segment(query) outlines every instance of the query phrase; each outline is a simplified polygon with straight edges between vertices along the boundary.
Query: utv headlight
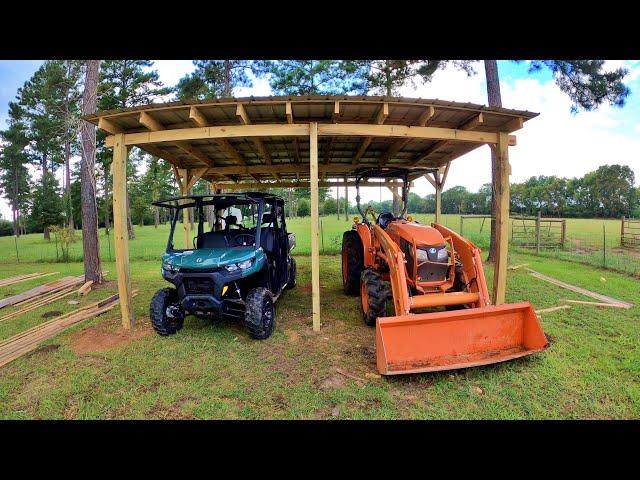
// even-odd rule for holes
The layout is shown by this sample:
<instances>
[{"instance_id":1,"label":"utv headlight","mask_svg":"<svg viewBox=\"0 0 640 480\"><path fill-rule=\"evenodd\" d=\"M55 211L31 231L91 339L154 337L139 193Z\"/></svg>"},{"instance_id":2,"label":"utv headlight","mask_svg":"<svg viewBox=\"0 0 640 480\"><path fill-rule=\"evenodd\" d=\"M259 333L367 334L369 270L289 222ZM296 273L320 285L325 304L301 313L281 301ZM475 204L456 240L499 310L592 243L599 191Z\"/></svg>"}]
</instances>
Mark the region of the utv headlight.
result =
<instances>
[{"instance_id":1,"label":"utv headlight","mask_svg":"<svg viewBox=\"0 0 640 480\"><path fill-rule=\"evenodd\" d=\"M244 261L233 264L226 265L225 268L228 272L234 272L238 270L245 270L251 267L254 263L255 259L250 259Z\"/></svg>"},{"instance_id":2,"label":"utv headlight","mask_svg":"<svg viewBox=\"0 0 640 480\"><path fill-rule=\"evenodd\" d=\"M242 262L237 263L237 266L242 270L248 269L249 268L253 265L254 261L254 259L250 259Z\"/></svg>"},{"instance_id":3,"label":"utv headlight","mask_svg":"<svg viewBox=\"0 0 640 480\"><path fill-rule=\"evenodd\" d=\"M166 262L163 266L163 268L167 271L171 273L176 273L180 271L180 267L167 263Z\"/></svg>"}]
</instances>

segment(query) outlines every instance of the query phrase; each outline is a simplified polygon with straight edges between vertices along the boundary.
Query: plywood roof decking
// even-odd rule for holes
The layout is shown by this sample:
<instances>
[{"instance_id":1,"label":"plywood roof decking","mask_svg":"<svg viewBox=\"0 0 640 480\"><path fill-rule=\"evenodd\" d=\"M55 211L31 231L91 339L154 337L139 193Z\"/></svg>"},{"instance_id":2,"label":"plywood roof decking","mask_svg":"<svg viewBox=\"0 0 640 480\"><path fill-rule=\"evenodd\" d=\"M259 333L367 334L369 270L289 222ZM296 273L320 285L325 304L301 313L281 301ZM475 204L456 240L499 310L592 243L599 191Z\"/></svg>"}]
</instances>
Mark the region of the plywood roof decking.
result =
<instances>
[{"instance_id":1,"label":"plywood roof decking","mask_svg":"<svg viewBox=\"0 0 640 480\"><path fill-rule=\"evenodd\" d=\"M373 124L412 126L421 125L421 119L428 117L427 126L483 132L511 132L519 128L519 119L526 121L538 115L532 112L490 107L475 104L412 98L333 96L311 97L261 97L217 99L204 102L175 102L98 112L83 118L97 125L102 118L122 133L148 132L149 128L139 122L142 111L164 129L181 129L197 127L197 122L189 117L193 105L209 126L243 125L243 119L237 115L238 104L242 104L247 119L252 124L320 123ZM264 168L269 165L279 166L278 175L283 179L308 178L309 150L309 138L302 137L260 137L261 143L254 138L201 139L175 143L161 142L138 145L145 151L159 156L181 168L196 168L207 166L204 160L214 166L204 178L214 181L272 180L274 175ZM330 165L341 176L354 164L376 166L383 165L438 167L482 145L477 143L411 138L344 136L322 136L318 138L319 165ZM224 173L224 168L241 166L243 161L252 173ZM292 118L288 118L286 105L290 102ZM473 122L482 113L482 123ZM339 101L339 115L335 111L335 103ZM389 107L382 115L385 102ZM427 111L432 107L432 115Z\"/></svg>"}]
</instances>

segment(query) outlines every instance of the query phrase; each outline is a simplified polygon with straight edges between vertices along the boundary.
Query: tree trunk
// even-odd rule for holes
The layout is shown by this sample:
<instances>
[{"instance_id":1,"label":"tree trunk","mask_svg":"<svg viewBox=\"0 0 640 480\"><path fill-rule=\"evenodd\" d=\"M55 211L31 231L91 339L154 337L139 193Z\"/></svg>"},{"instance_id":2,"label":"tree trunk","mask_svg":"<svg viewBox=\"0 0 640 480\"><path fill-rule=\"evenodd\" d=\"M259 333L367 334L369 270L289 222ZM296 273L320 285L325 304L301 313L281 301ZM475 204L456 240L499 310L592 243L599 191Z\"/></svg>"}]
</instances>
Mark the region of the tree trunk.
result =
<instances>
[{"instance_id":1,"label":"tree trunk","mask_svg":"<svg viewBox=\"0 0 640 480\"><path fill-rule=\"evenodd\" d=\"M43 153L42 166L42 180L44 186L44 180L48 171L47 168L47 153ZM44 239L48 241L50 241L50 233L49 226L47 225L43 225L43 231Z\"/></svg>"},{"instance_id":2,"label":"tree trunk","mask_svg":"<svg viewBox=\"0 0 640 480\"><path fill-rule=\"evenodd\" d=\"M231 60L224 60L224 97L232 97L231 78Z\"/></svg>"},{"instance_id":3,"label":"tree trunk","mask_svg":"<svg viewBox=\"0 0 640 480\"><path fill-rule=\"evenodd\" d=\"M126 199L127 213L127 225L129 241L135 239L135 232L133 226L131 215L130 202L128 190L127 191Z\"/></svg>"},{"instance_id":4,"label":"tree trunk","mask_svg":"<svg viewBox=\"0 0 640 480\"><path fill-rule=\"evenodd\" d=\"M500 179L499 177L500 173L498 166L496 151L494 146L490 146L491 150L491 171L492 175L491 204L491 228L489 254L487 260L488 262L493 263L495 260L497 251L496 234L496 224L494 220L498 207L496 203L496 194L495 189ZM484 60L487 87L488 103L490 107L502 107L498 68L496 60Z\"/></svg>"},{"instance_id":5,"label":"tree trunk","mask_svg":"<svg viewBox=\"0 0 640 480\"><path fill-rule=\"evenodd\" d=\"M75 228L73 214L73 208L71 198L71 172L70 168L71 148L71 143L67 132L67 139L65 142L65 190L66 204L68 216L68 227L71 231Z\"/></svg>"},{"instance_id":6,"label":"tree trunk","mask_svg":"<svg viewBox=\"0 0 640 480\"><path fill-rule=\"evenodd\" d=\"M98 215L96 199L97 195L95 175L95 149L96 135L95 126L84 120L81 123L81 141L82 145L81 174L82 223L83 241L83 253L85 281L93 281L101 284L102 278L98 232ZM86 74L84 90L82 100L82 112L84 116L96 111L98 75L100 60L86 60Z\"/></svg>"},{"instance_id":7,"label":"tree trunk","mask_svg":"<svg viewBox=\"0 0 640 480\"><path fill-rule=\"evenodd\" d=\"M105 230L105 234L109 234L111 226L110 221L110 213L109 178L109 173L105 171L105 181L104 204L104 216Z\"/></svg>"}]
</instances>

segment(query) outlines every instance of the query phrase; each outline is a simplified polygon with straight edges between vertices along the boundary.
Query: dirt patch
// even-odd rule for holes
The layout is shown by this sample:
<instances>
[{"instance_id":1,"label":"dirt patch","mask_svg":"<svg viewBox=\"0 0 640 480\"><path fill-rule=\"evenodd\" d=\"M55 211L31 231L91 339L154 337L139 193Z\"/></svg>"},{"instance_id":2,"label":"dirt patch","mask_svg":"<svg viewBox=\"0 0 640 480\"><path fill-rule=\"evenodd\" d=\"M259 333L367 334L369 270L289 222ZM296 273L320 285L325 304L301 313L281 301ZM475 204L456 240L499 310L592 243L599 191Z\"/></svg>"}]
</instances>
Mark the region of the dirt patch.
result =
<instances>
[{"instance_id":1,"label":"dirt patch","mask_svg":"<svg viewBox=\"0 0 640 480\"><path fill-rule=\"evenodd\" d=\"M287 338L289 343L298 343L300 340L300 336L297 332L293 331L288 331L286 332Z\"/></svg>"},{"instance_id":2,"label":"dirt patch","mask_svg":"<svg viewBox=\"0 0 640 480\"><path fill-rule=\"evenodd\" d=\"M41 317L43 318L47 318L56 317L62 314L62 312L60 311L49 311L44 313L43 313Z\"/></svg>"},{"instance_id":3,"label":"dirt patch","mask_svg":"<svg viewBox=\"0 0 640 480\"><path fill-rule=\"evenodd\" d=\"M29 354L30 356L35 355L42 353L46 353L55 351L59 349L60 345L58 344L50 344L48 345L44 345L40 346L34 350Z\"/></svg>"},{"instance_id":4,"label":"dirt patch","mask_svg":"<svg viewBox=\"0 0 640 480\"><path fill-rule=\"evenodd\" d=\"M139 328L130 333L121 328L113 331L109 331L103 326L98 327L91 327L74 333L71 338L72 343L71 346L75 353L80 355L95 352L104 351L119 346L129 344L130 342L138 340L152 334L151 328Z\"/></svg>"},{"instance_id":5,"label":"dirt patch","mask_svg":"<svg viewBox=\"0 0 640 480\"><path fill-rule=\"evenodd\" d=\"M340 375L335 375L324 379L319 383L318 388L322 390L330 390L342 387L346 382L344 377Z\"/></svg>"}]
</instances>

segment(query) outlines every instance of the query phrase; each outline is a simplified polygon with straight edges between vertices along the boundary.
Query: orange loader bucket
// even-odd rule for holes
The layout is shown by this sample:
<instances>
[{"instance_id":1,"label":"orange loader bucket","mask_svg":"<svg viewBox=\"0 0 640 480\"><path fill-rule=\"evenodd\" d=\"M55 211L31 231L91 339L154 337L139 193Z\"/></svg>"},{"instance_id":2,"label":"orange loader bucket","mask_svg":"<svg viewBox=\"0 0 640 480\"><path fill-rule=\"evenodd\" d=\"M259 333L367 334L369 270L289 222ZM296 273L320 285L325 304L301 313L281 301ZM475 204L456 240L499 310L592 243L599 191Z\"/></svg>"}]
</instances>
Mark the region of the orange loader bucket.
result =
<instances>
[{"instance_id":1,"label":"orange loader bucket","mask_svg":"<svg viewBox=\"0 0 640 480\"><path fill-rule=\"evenodd\" d=\"M437 371L472 367L505 361L542 351L548 347L548 343L530 301L461 310L378 318L376 329L376 344L377 366L380 374L389 375Z\"/></svg>"}]
</instances>

